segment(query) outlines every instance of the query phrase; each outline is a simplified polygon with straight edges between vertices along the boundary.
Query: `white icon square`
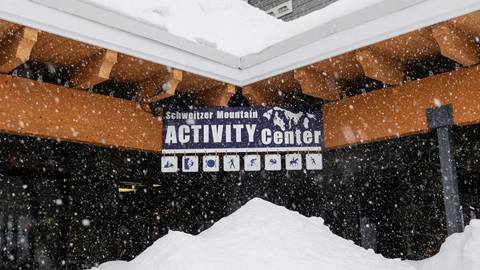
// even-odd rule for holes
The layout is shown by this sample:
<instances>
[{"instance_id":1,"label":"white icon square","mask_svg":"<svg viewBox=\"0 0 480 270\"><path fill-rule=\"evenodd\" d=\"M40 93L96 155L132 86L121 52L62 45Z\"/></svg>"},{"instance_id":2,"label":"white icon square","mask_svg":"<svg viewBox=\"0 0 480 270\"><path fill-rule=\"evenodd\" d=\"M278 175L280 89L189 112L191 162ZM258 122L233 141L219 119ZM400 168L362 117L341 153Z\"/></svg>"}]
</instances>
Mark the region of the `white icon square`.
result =
<instances>
[{"instance_id":1,"label":"white icon square","mask_svg":"<svg viewBox=\"0 0 480 270\"><path fill-rule=\"evenodd\" d=\"M183 156L182 159L182 171L185 172L198 172L199 170L199 161L198 156Z\"/></svg>"},{"instance_id":2,"label":"white icon square","mask_svg":"<svg viewBox=\"0 0 480 270\"><path fill-rule=\"evenodd\" d=\"M206 172L218 172L219 170L219 156L215 155L208 155L203 157L203 171Z\"/></svg>"},{"instance_id":3,"label":"white icon square","mask_svg":"<svg viewBox=\"0 0 480 270\"><path fill-rule=\"evenodd\" d=\"M300 154L286 154L285 157L285 166L286 170L301 170L302 168L302 155Z\"/></svg>"},{"instance_id":4,"label":"white icon square","mask_svg":"<svg viewBox=\"0 0 480 270\"><path fill-rule=\"evenodd\" d=\"M321 170L323 169L323 165L322 154L306 154L306 169L309 170Z\"/></svg>"},{"instance_id":5,"label":"white icon square","mask_svg":"<svg viewBox=\"0 0 480 270\"><path fill-rule=\"evenodd\" d=\"M239 171L240 169L240 156L238 155L225 155L223 158L223 170L228 172L235 171Z\"/></svg>"},{"instance_id":6,"label":"white icon square","mask_svg":"<svg viewBox=\"0 0 480 270\"><path fill-rule=\"evenodd\" d=\"M254 155L245 155L244 158L244 170L247 171L260 171L261 169L261 159L260 155L256 154Z\"/></svg>"},{"instance_id":7,"label":"white icon square","mask_svg":"<svg viewBox=\"0 0 480 270\"><path fill-rule=\"evenodd\" d=\"M161 159L161 171L167 173L177 172L178 170L178 158L175 156L162 156Z\"/></svg>"},{"instance_id":8,"label":"white icon square","mask_svg":"<svg viewBox=\"0 0 480 270\"><path fill-rule=\"evenodd\" d=\"M266 154L265 157L265 170L270 171L280 171L282 167L282 162L281 155L279 154Z\"/></svg>"}]
</instances>

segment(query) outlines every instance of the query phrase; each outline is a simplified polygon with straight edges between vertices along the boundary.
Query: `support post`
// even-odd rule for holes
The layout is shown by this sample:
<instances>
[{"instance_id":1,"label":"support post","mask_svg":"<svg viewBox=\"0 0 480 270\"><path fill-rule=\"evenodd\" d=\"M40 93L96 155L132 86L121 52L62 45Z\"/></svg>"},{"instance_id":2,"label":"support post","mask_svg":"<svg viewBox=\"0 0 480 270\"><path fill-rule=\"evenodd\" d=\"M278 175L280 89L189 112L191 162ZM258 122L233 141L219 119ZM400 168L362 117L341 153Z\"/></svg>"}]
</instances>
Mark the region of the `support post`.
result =
<instances>
[{"instance_id":1,"label":"support post","mask_svg":"<svg viewBox=\"0 0 480 270\"><path fill-rule=\"evenodd\" d=\"M454 156L454 151L453 140L451 132L451 128L453 125L453 110L451 105L446 105L435 108L427 109L427 115L428 127L437 131L438 144L441 169L441 173L443 192L448 235L459 232L463 232L464 228L463 214L461 208L456 171Z\"/></svg>"}]
</instances>

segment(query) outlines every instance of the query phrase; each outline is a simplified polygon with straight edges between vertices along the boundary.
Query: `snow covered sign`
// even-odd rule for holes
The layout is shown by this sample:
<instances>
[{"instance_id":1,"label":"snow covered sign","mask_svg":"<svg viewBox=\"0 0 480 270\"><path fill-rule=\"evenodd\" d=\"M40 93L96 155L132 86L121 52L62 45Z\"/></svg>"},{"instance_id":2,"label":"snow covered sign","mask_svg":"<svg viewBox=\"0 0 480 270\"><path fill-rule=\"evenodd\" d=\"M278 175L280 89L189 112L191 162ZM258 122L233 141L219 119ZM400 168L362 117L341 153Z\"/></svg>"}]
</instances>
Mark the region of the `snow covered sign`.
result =
<instances>
[{"instance_id":1,"label":"snow covered sign","mask_svg":"<svg viewBox=\"0 0 480 270\"><path fill-rule=\"evenodd\" d=\"M239 107L235 108L205 108L182 111L165 111L163 115L163 134L164 146L163 153L168 154L203 153L278 152L288 152L321 151L323 147L323 129L322 116L320 110L310 111L302 111L298 109L290 109L275 107L266 107L256 108Z\"/></svg>"}]
</instances>

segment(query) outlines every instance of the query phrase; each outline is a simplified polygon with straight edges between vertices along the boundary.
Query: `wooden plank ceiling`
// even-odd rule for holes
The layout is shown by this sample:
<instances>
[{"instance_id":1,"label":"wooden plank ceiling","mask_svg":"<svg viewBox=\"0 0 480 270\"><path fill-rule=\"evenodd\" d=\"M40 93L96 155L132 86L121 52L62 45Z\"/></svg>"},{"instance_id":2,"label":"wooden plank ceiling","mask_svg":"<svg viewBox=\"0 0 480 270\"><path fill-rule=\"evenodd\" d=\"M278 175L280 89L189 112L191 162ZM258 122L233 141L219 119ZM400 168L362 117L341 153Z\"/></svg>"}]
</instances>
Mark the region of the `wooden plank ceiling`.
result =
<instances>
[{"instance_id":1,"label":"wooden plank ceiling","mask_svg":"<svg viewBox=\"0 0 480 270\"><path fill-rule=\"evenodd\" d=\"M242 89L243 94L253 106L285 103L285 93L300 90L305 94L329 101L339 100L345 96L345 89L348 82L368 78L378 81L388 86L400 85L405 82L409 64L442 56L452 60L463 66L471 66L479 63L478 38L480 31L480 12L475 12L461 17L386 40L361 49L338 56L247 86ZM227 106L229 98L235 94L234 88L223 83L193 74L177 70L144 60L30 28L0 20L0 73L8 73L26 61L37 61L68 69L70 87L78 89L87 89L108 80L132 84L136 87L138 102L154 102L173 95L177 92L187 92L197 97L197 105L212 106Z\"/></svg>"},{"instance_id":2,"label":"wooden plank ceiling","mask_svg":"<svg viewBox=\"0 0 480 270\"><path fill-rule=\"evenodd\" d=\"M5 111L0 111L0 129L9 132L106 145L154 151L161 151L161 138L157 136L161 127L161 121L148 112L146 104L159 101L178 93L192 95L199 106L227 106L231 97L241 92L252 106L289 104L291 93L296 91L329 102L323 108L326 132L326 146L330 148L422 132L426 129L423 111L425 106L430 106L433 93L431 87L439 88L446 101L467 108L469 118L455 112L460 124L480 122L479 109L475 102L467 102L475 95L479 60L480 11L393 38L240 88L207 78L45 32L0 20L0 75L2 82L3 97L15 98L17 103L7 106ZM66 71L69 84L63 85L76 91L66 91L64 87L12 77L8 75L28 61L47 64ZM436 61L440 58L456 63L458 71L453 75L439 75L414 82L406 83L413 67L424 62ZM135 88L135 100L124 100L86 92L105 81L124 83ZM396 101L385 102L385 97L396 93L403 96L397 100L409 101L402 108L408 117L408 112L416 112L413 116L403 121L379 119L378 111L386 115L399 110ZM372 81L389 91L374 91L365 95L347 98L351 82ZM471 90L459 101L448 95L447 87L452 87L459 91L459 85L444 85L453 78ZM72 107L72 113L63 113L61 118L57 112L59 106L56 100L60 95L66 103L62 110ZM36 109L38 114L29 114L23 108L33 106L39 102L51 105ZM364 130L378 121L391 126ZM88 111L81 123L76 119L79 109ZM72 137L71 125L81 132ZM97 122L99 115L112 114ZM120 135L112 126L121 129ZM15 88L18 93L10 93ZM404 124L397 128L399 122ZM32 88L44 89L38 91Z\"/></svg>"},{"instance_id":3,"label":"wooden plank ceiling","mask_svg":"<svg viewBox=\"0 0 480 270\"><path fill-rule=\"evenodd\" d=\"M405 82L408 69L411 64L426 61L437 58L441 56L454 61L463 66L469 66L479 64L478 36L480 35L480 12L475 12L470 14L442 23L418 30L383 41L361 49L351 52L296 70L295 77L301 85L304 93L328 100L336 100L344 97L344 82L352 80L366 78L373 79L383 83L387 86L396 86Z\"/></svg>"}]
</instances>

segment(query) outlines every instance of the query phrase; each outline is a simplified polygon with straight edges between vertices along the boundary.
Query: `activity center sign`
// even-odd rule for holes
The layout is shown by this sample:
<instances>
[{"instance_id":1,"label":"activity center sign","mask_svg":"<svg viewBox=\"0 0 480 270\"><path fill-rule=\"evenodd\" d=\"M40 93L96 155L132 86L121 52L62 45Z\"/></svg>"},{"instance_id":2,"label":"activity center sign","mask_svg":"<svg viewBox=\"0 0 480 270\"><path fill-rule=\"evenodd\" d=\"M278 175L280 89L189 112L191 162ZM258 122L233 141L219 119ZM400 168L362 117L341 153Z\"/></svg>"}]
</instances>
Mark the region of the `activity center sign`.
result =
<instances>
[{"instance_id":1,"label":"activity center sign","mask_svg":"<svg viewBox=\"0 0 480 270\"><path fill-rule=\"evenodd\" d=\"M234 108L202 108L183 111L164 111L163 118L163 154L241 153L296 152L318 152L323 150L323 131L322 116L320 110L310 111L302 111L298 109L289 109L277 107L262 107L258 108L242 107Z\"/></svg>"}]
</instances>

